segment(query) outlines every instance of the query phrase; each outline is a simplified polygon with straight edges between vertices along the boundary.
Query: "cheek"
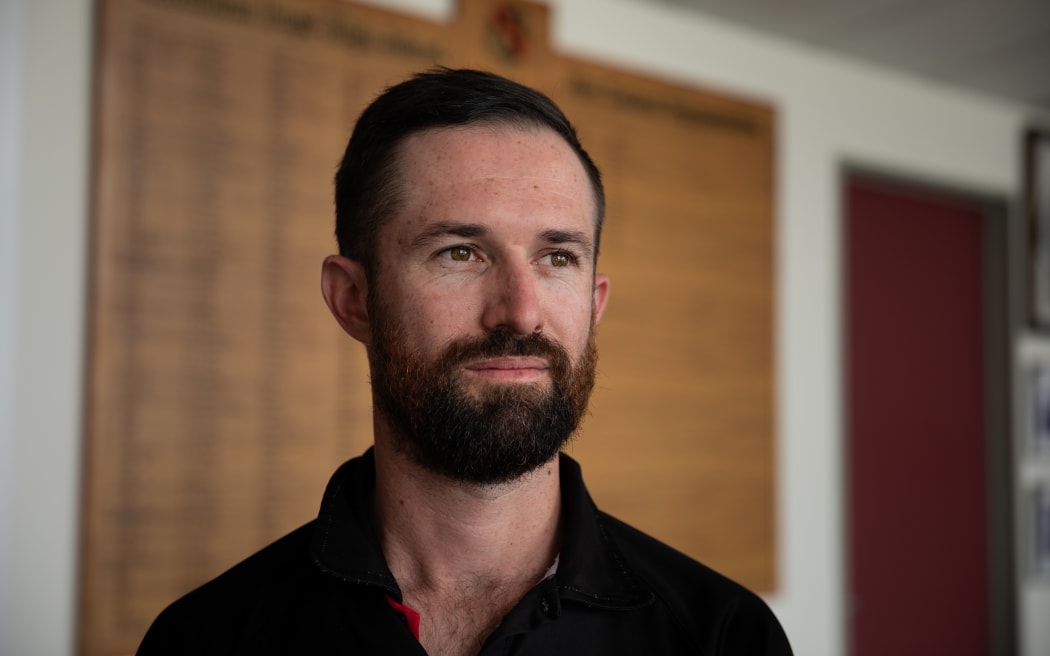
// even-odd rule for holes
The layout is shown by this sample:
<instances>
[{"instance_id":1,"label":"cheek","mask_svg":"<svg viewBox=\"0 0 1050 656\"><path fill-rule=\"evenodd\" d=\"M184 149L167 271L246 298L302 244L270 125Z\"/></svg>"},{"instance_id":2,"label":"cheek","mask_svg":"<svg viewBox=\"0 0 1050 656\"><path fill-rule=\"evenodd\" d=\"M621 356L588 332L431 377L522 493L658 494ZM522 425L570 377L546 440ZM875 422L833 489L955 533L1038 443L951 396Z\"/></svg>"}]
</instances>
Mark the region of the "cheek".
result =
<instances>
[{"instance_id":1,"label":"cheek","mask_svg":"<svg viewBox=\"0 0 1050 656\"><path fill-rule=\"evenodd\" d=\"M564 302L552 308L547 315L546 323L549 336L561 343L569 352L574 360L584 351L591 330L592 304L589 298L585 301L574 300Z\"/></svg>"},{"instance_id":2,"label":"cheek","mask_svg":"<svg viewBox=\"0 0 1050 656\"><path fill-rule=\"evenodd\" d=\"M396 316L400 317L406 336L414 341L416 345L431 354L440 351L450 342L468 335L477 334L476 310L469 299L469 295L456 290L421 289L402 297Z\"/></svg>"}]
</instances>

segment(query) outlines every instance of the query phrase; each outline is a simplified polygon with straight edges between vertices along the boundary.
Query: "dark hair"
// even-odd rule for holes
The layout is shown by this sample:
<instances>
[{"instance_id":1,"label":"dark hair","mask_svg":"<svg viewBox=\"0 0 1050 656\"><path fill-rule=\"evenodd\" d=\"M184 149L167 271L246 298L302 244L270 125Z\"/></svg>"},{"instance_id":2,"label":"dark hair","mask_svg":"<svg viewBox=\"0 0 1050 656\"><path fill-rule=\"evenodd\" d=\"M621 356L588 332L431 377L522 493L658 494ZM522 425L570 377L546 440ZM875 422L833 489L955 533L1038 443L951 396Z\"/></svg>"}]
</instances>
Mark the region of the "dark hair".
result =
<instances>
[{"instance_id":1,"label":"dark hair","mask_svg":"<svg viewBox=\"0 0 1050 656\"><path fill-rule=\"evenodd\" d=\"M403 82L387 89L364 110L357 122L335 178L336 233L340 254L363 264L369 274L374 273L374 243L379 226L396 208L399 200L398 147L407 136L433 128L481 124L551 129L568 143L577 155L587 173L593 189L596 209L595 257L604 216L605 198L600 172L580 143L573 127L560 109L544 94L495 74L475 70L439 68L417 74Z\"/></svg>"}]
</instances>

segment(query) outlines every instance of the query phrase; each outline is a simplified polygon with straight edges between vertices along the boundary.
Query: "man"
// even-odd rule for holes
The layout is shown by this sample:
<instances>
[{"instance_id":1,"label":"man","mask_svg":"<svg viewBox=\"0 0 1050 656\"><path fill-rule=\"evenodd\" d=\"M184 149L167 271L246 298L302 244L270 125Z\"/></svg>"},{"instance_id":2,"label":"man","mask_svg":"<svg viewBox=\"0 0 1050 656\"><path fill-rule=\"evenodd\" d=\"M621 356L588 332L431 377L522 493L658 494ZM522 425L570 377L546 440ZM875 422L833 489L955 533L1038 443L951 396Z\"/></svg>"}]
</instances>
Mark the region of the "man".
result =
<instances>
[{"instance_id":1,"label":"man","mask_svg":"<svg viewBox=\"0 0 1050 656\"><path fill-rule=\"evenodd\" d=\"M338 324L368 350L374 405L374 448L340 468L329 483L318 518L173 604L156 621L140 646L139 654L732 654L790 654L786 636L763 602L742 587L596 509L585 491L577 464L559 452L583 417L595 377L594 329L606 306L610 281L595 271L604 207L601 177L561 111L544 95L500 77L476 71L440 69L416 76L382 94L359 118L336 178L337 254L324 260L322 293Z\"/></svg>"}]
</instances>

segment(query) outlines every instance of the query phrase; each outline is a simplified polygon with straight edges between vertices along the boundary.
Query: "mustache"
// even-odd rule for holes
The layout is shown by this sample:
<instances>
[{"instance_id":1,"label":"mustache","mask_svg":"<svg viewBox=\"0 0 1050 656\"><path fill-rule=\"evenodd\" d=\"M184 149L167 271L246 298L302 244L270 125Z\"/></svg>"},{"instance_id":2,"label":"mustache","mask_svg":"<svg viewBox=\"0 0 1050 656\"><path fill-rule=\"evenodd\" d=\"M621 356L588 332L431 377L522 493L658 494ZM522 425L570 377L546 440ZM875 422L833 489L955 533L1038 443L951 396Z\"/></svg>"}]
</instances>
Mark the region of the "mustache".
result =
<instances>
[{"instance_id":1,"label":"mustache","mask_svg":"<svg viewBox=\"0 0 1050 656\"><path fill-rule=\"evenodd\" d=\"M552 368L569 367L569 357L567 351L556 341L540 333L521 335L506 329L498 329L482 336L460 340L451 344L447 349L443 358L446 364L452 366L478 359L498 357L543 357Z\"/></svg>"}]
</instances>

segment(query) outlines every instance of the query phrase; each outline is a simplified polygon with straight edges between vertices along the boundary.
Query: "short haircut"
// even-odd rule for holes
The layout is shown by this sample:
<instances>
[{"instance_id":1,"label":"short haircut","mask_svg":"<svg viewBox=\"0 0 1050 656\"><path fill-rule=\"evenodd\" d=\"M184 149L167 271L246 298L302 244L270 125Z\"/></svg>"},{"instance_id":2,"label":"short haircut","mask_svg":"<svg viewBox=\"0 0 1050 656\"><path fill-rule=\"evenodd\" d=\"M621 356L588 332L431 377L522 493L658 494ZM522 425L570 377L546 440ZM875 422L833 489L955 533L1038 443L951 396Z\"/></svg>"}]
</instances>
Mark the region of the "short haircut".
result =
<instances>
[{"instance_id":1,"label":"short haircut","mask_svg":"<svg viewBox=\"0 0 1050 656\"><path fill-rule=\"evenodd\" d=\"M605 197L600 172L580 143L574 128L564 114L549 97L533 89L492 73L466 69L437 68L416 75L387 89L368 106L358 119L335 178L336 235L340 254L361 263L369 275L375 273L374 246L378 229L387 217L397 210L401 180L397 169L399 146L409 136L429 129L473 125L503 125L524 128L548 128L563 138L577 155L591 182L596 210L595 225L595 258L598 250L605 208Z\"/></svg>"}]
</instances>

